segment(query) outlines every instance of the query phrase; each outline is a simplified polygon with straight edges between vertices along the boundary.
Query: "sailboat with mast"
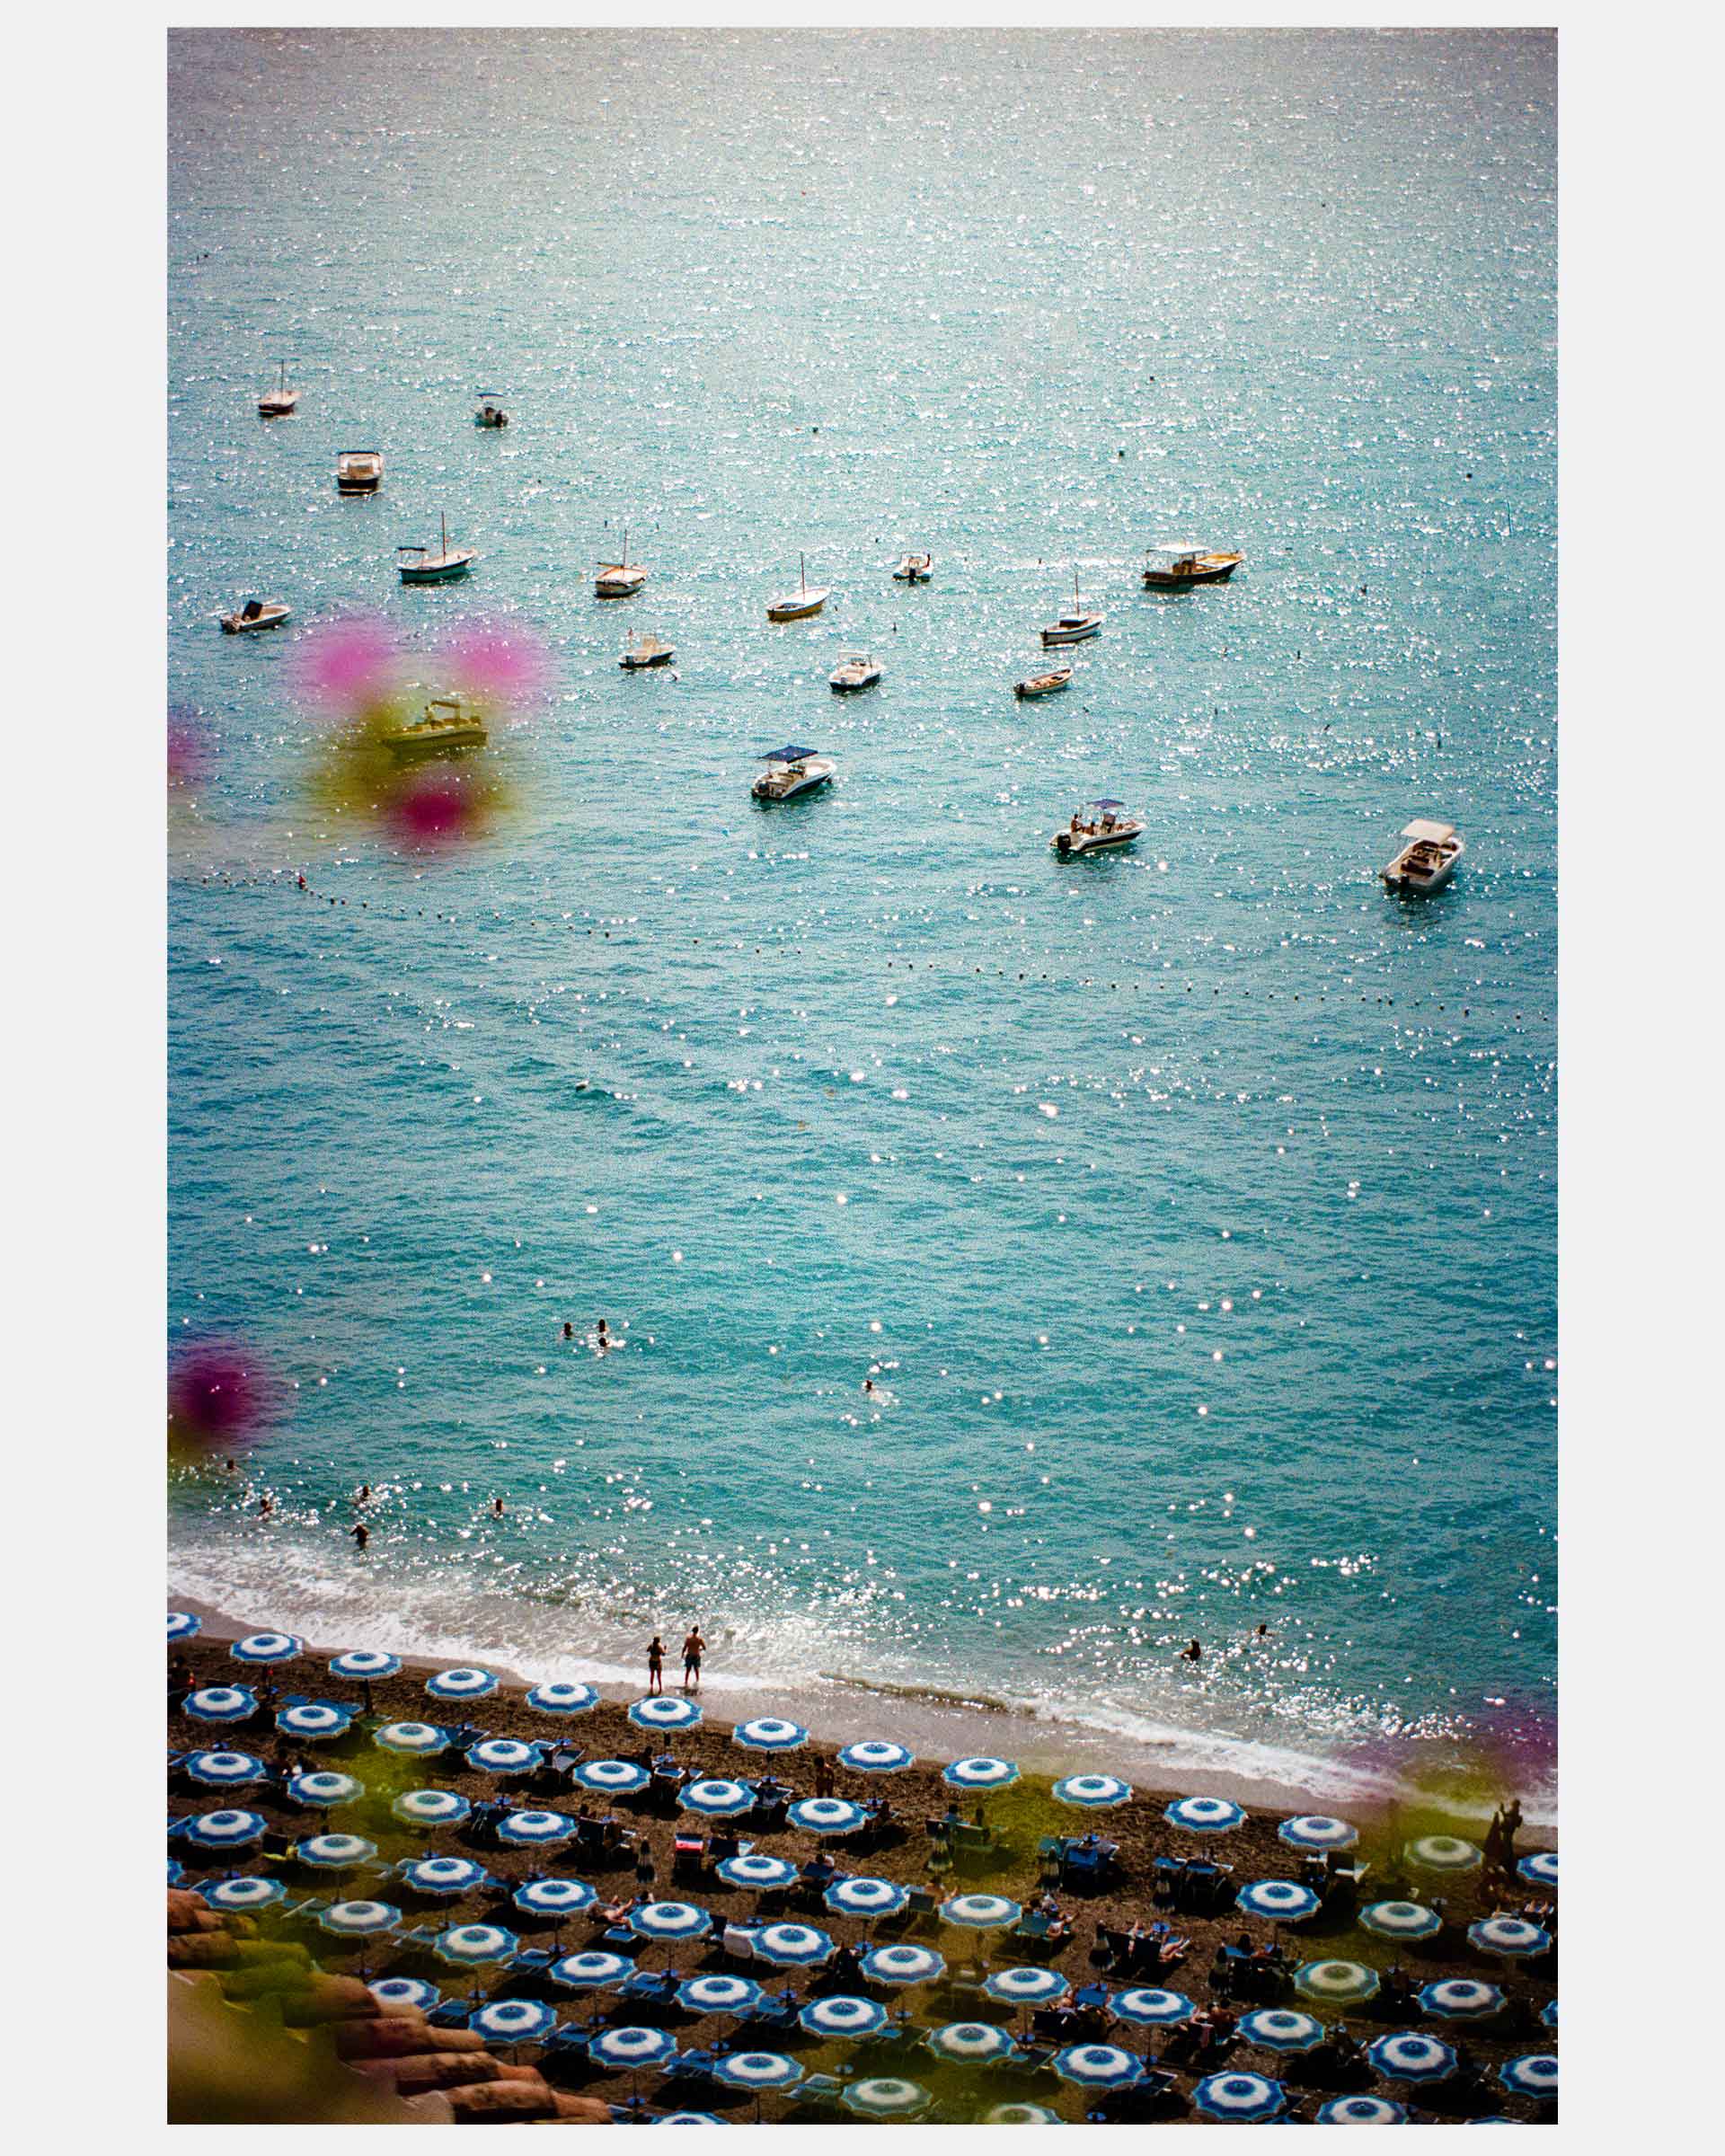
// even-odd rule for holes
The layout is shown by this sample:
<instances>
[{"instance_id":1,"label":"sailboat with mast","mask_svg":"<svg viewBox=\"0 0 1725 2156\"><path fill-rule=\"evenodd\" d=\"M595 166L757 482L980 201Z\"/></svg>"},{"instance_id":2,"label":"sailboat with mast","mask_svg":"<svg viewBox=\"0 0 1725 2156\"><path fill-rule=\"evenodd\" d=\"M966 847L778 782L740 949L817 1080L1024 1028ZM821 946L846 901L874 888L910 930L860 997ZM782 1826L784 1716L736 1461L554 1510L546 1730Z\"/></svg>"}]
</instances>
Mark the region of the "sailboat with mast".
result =
<instances>
[{"instance_id":1,"label":"sailboat with mast","mask_svg":"<svg viewBox=\"0 0 1725 2156\"><path fill-rule=\"evenodd\" d=\"M427 584L451 580L465 576L479 554L473 549L451 549L447 539L447 520L440 513L440 549L435 555L424 545L402 545L397 548L399 575L404 584Z\"/></svg>"},{"instance_id":2,"label":"sailboat with mast","mask_svg":"<svg viewBox=\"0 0 1725 2156\"><path fill-rule=\"evenodd\" d=\"M1104 616L1101 610L1086 610L1079 593L1078 572L1075 562L1075 596L1073 611L1062 614L1055 623L1041 630L1040 639L1044 648L1071 644L1092 638L1100 633Z\"/></svg>"},{"instance_id":3,"label":"sailboat with mast","mask_svg":"<svg viewBox=\"0 0 1725 2156\"><path fill-rule=\"evenodd\" d=\"M617 599L635 596L644 588L649 577L649 569L638 563L631 564L628 561L628 527L624 526L621 561L615 563L600 562L595 586L596 596L603 599Z\"/></svg>"},{"instance_id":4,"label":"sailboat with mast","mask_svg":"<svg viewBox=\"0 0 1725 2156\"><path fill-rule=\"evenodd\" d=\"M800 587L796 591L769 603L766 609L766 617L770 623L781 623L810 617L819 613L831 594L831 588L810 588L807 585L805 555L800 554Z\"/></svg>"},{"instance_id":5,"label":"sailboat with mast","mask_svg":"<svg viewBox=\"0 0 1725 2156\"><path fill-rule=\"evenodd\" d=\"M280 365L277 391L265 393L259 398L257 408L260 416L265 418L289 416L295 412L301 393L288 388L286 382L286 365L284 360Z\"/></svg>"}]
</instances>

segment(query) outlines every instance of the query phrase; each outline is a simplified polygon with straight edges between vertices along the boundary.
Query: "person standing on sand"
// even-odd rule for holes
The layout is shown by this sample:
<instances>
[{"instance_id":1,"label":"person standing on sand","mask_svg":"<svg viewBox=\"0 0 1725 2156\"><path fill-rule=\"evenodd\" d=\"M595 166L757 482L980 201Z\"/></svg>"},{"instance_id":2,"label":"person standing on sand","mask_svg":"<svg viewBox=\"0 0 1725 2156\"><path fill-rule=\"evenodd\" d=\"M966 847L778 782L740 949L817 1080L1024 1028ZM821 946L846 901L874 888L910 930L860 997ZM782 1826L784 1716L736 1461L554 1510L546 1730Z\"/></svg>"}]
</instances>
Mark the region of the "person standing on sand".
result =
<instances>
[{"instance_id":1,"label":"person standing on sand","mask_svg":"<svg viewBox=\"0 0 1725 2156\"><path fill-rule=\"evenodd\" d=\"M705 1644L697 1623L691 1628L683 1645L683 1656L685 1674L683 1688L686 1693L700 1689L701 1661Z\"/></svg>"},{"instance_id":2,"label":"person standing on sand","mask_svg":"<svg viewBox=\"0 0 1725 2156\"><path fill-rule=\"evenodd\" d=\"M662 1672L664 1654L663 1641L656 1631L648 1646L649 1696L662 1692Z\"/></svg>"},{"instance_id":3,"label":"person standing on sand","mask_svg":"<svg viewBox=\"0 0 1725 2156\"><path fill-rule=\"evenodd\" d=\"M832 1764L825 1754L818 1755L814 1763L815 1795L818 1798L831 1798L835 1792L835 1780Z\"/></svg>"}]
</instances>

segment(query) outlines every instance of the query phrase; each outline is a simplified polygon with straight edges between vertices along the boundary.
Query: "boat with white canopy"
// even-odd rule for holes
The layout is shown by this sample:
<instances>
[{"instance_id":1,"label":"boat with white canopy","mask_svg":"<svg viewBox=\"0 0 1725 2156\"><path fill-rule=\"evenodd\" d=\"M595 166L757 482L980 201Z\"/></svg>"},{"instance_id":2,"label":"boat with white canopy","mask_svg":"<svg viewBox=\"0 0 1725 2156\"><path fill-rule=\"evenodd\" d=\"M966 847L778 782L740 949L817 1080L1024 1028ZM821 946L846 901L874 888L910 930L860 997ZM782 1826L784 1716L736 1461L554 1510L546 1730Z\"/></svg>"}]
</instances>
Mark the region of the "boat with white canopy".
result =
<instances>
[{"instance_id":1,"label":"boat with white canopy","mask_svg":"<svg viewBox=\"0 0 1725 2156\"><path fill-rule=\"evenodd\" d=\"M379 449L339 452L336 472L338 490L343 494L374 493L380 487L384 471L384 458Z\"/></svg>"},{"instance_id":2,"label":"boat with white canopy","mask_svg":"<svg viewBox=\"0 0 1725 2156\"><path fill-rule=\"evenodd\" d=\"M486 744L489 733L473 706L458 695L430 698L420 720L384 732L382 741L402 761L453 755Z\"/></svg>"},{"instance_id":3,"label":"boat with white canopy","mask_svg":"<svg viewBox=\"0 0 1725 2156\"><path fill-rule=\"evenodd\" d=\"M1063 860L1079 855L1122 849L1135 844L1145 829L1143 820L1121 813L1126 804L1118 800L1104 797L1084 805L1072 816L1068 826L1056 832L1051 844Z\"/></svg>"},{"instance_id":4,"label":"boat with white canopy","mask_svg":"<svg viewBox=\"0 0 1725 2156\"><path fill-rule=\"evenodd\" d=\"M509 424L508 416L498 401L497 393L476 392L481 401L474 413L473 422L476 427L493 429L505 428Z\"/></svg>"},{"instance_id":5,"label":"boat with white canopy","mask_svg":"<svg viewBox=\"0 0 1725 2156\"><path fill-rule=\"evenodd\" d=\"M772 752L763 752L764 771L752 782L752 796L763 803L785 801L822 786L831 780L836 768L833 760L808 747L791 745Z\"/></svg>"},{"instance_id":6,"label":"boat with white canopy","mask_svg":"<svg viewBox=\"0 0 1725 2156\"><path fill-rule=\"evenodd\" d=\"M1380 871L1383 881L1392 889L1421 894L1439 890L1449 879L1464 850L1464 843L1452 826L1425 819L1414 819L1400 834L1406 843L1393 861Z\"/></svg>"},{"instance_id":7,"label":"boat with white canopy","mask_svg":"<svg viewBox=\"0 0 1725 2156\"><path fill-rule=\"evenodd\" d=\"M1239 552L1211 552L1190 545L1162 544L1148 550L1142 579L1146 589L1181 589L1199 584L1227 581L1243 558Z\"/></svg>"},{"instance_id":8,"label":"boat with white canopy","mask_svg":"<svg viewBox=\"0 0 1725 2156\"><path fill-rule=\"evenodd\" d=\"M448 581L465 576L473 562L479 558L475 550L449 547L446 520L440 514L440 550L435 553L424 545L400 545L397 550L397 565L402 582L413 585Z\"/></svg>"},{"instance_id":9,"label":"boat with white canopy","mask_svg":"<svg viewBox=\"0 0 1725 2156\"><path fill-rule=\"evenodd\" d=\"M676 659L675 647L654 633L643 632L632 640L621 657L619 663L624 670L641 670L670 665Z\"/></svg>"},{"instance_id":10,"label":"boat with white canopy","mask_svg":"<svg viewBox=\"0 0 1725 2156\"><path fill-rule=\"evenodd\" d=\"M800 585L797 591L767 604L766 615L769 622L780 623L807 618L818 614L831 594L831 588L809 588L806 577L806 556L800 555Z\"/></svg>"},{"instance_id":11,"label":"boat with white canopy","mask_svg":"<svg viewBox=\"0 0 1725 2156\"><path fill-rule=\"evenodd\" d=\"M893 572L894 579L914 584L927 583L932 579L933 567L933 555L926 552L911 552L903 556Z\"/></svg>"}]
</instances>

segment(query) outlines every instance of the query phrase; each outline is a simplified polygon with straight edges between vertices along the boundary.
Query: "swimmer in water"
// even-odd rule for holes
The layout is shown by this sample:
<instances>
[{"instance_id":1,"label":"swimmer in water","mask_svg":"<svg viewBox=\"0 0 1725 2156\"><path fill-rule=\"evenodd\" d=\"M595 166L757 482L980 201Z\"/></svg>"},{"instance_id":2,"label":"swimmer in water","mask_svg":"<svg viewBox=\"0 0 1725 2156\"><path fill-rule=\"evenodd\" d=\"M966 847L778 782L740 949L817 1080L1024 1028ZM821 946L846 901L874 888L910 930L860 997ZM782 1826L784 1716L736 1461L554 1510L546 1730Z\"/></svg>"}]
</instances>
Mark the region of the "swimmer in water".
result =
<instances>
[{"instance_id":1,"label":"swimmer in water","mask_svg":"<svg viewBox=\"0 0 1725 2156\"><path fill-rule=\"evenodd\" d=\"M363 1523L358 1523L349 1531L356 1544L357 1551L362 1554L367 1549L369 1538L369 1528Z\"/></svg>"},{"instance_id":2,"label":"swimmer in water","mask_svg":"<svg viewBox=\"0 0 1725 2156\"><path fill-rule=\"evenodd\" d=\"M601 1351L607 1349L611 1345L607 1323L606 1318L600 1317L597 1324L597 1344Z\"/></svg>"},{"instance_id":3,"label":"swimmer in water","mask_svg":"<svg viewBox=\"0 0 1725 2156\"><path fill-rule=\"evenodd\" d=\"M503 1516L505 1513L505 1501L500 1494L492 1498L491 1509L493 1516L500 1517Z\"/></svg>"},{"instance_id":4,"label":"swimmer in water","mask_svg":"<svg viewBox=\"0 0 1725 2156\"><path fill-rule=\"evenodd\" d=\"M1202 1657L1202 1650L1199 1639L1193 1638L1187 1648L1181 1650L1181 1658L1188 1660L1195 1665L1200 1661Z\"/></svg>"},{"instance_id":5,"label":"swimmer in water","mask_svg":"<svg viewBox=\"0 0 1725 2156\"><path fill-rule=\"evenodd\" d=\"M562 1327L562 1338L567 1342L572 1342L574 1338L572 1322L565 1321Z\"/></svg>"},{"instance_id":6,"label":"swimmer in water","mask_svg":"<svg viewBox=\"0 0 1725 2156\"><path fill-rule=\"evenodd\" d=\"M872 1395L876 1390L872 1377L868 1377L863 1381L862 1389L865 1394Z\"/></svg>"},{"instance_id":7,"label":"swimmer in water","mask_svg":"<svg viewBox=\"0 0 1725 2156\"><path fill-rule=\"evenodd\" d=\"M260 1517L267 1517L273 1510L273 1497L266 1491L260 1498L257 1509Z\"/></svg>"},{"instance_id":8,"label":"swimmer in water","mask_svg":"<svg viewBox=\"0 0 1725 2156\"><path fill-rule=\"evenodd\" d=\"M368 1504L371 1498L371 1486L367 1482L361 1485L357 1494L356 1502L361 1505Z\"/></svg>"}]
</instances>

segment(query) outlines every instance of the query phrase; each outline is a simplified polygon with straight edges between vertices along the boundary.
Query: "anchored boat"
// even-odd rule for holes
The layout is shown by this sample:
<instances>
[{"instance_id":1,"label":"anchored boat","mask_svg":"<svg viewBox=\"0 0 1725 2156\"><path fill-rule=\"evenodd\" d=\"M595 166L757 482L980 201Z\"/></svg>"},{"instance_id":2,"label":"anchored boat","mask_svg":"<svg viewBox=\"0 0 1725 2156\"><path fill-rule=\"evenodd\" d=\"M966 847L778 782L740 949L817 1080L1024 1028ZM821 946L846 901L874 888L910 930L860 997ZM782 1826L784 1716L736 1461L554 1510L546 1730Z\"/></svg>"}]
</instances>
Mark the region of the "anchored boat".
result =
<instances>
[{"instance_id":1,"label":"anchored boat","mask_svg":"<svg viewBox=\"0 0 1725 2156\"><path fill-rule=\"evenodd\" d=\"M418 585L447 581L464 577L478 555L473 549L451 549L447 541L447 520L440 516L440 551L434 554L423 545L398 545L398 570L402 583Z\"/></svg>"},{"instance_id":2,"label":"anchored boat","mask_svg":"<svg viewBox=\"0 0 1725 2156\"><path fill-rule=\"evenodd\" d=\"M296 390L288 390L286 382L285 360L280 366L278 390L263 393L259 399L257 408L260 416L266 418L290 416L296 410L301 393Z\"/></svg>"},{"instance_id":3,"label":"anchored boat","mask_svg":"<svg viewBox=\"0 0 1725 2156\"><path fill-rule=\"evenodd\" d=\"M336 472L338 490L344 494L374 493L380 486L384 470L384 460L380 450L343 451L338 455Z\"/></svg>"},{"instance_id":4,"label":"anchored boat","mask_svg":"<svg viewBox=\"0 0 1725 2156\"><path fill-rule=\"evenodd\" d=\"M1236 552L1208 552L1188 546L1163 545L1148 550L1143 580L1146 588L1181 589L1195 585L1227 581L1244 557Z\"/></svg>"},{"instance_id":5,"label":"anchored boat","mask_svg":"<svg viewBox=\"0 0 1725 2156\"><path fill-rule=\"evenodd\" d=\"M655 634L641 632L625 649L618 662L624 670L639 670L669 665L676 658L675 647L664 641Z\"/></svg>"},{"instance_id":6,"label":"anchored boat","mask_svg":"<svg viewBox=\"0 0 1725 2156\"><path fill-rule=\"evenodd\" d=\"M1013 694L1021 700L1032 700L1057 693L1070 686L1074 671L1070 666L1054 667L1020 680L1014 685Z\"/></svg>"},{"instance_id":7,"label":"anchored boat","mask_svg":"<svg viewBox=\"0 0 1725 2156\"><path fill-rule=\"evenodd\" d=\"M1054 834L1052 844L1062 860L1084 854L1126 848L1136 843L1145 828L1142 819L1122 815L1123 802L1117 800L1104 798L1086 804L1073 815L1068 826Z\"/></svg>"},{"instance_id":8,"label":"anchored boat","mask_svg":"<svg viewBox=\"0 0 1725 2156\"><path fill-rule=\"evenodd\" d=\"M829 685L835 693L854 693L877 685L882 677L882 668L871 656L862 654L842 655L839 663L829 677Z\"/></svg>"},{"instance_id":9,"label":"anchored boat","mask_svg":"<svg viewBox=\"0 0 1725 2156\"><path fill-rule=\"evenodd\" d=\"M895 579L915 584L929 582L932 579L933 568L933 556L926 552L904 554L893 573Z\"/></svg>"},{"instance_id":10,"label":"anchored boat","mask_svg":"<svg viewBox=\"0 0 1725 2156\"><path fill-rule=\"evenodd\" d=\"M240 633L278 626L290 618L290 609L283 603L276 600L263 601L253 598L234 612L220 617L220 626L225 633Z\"/></svg>"},{"instance_id":11,"label":"anchored boat","mask_svg":"<svg viewBox=\"0 0 1725 2156\"><path fill-rule=\"evenodd\" d=\"M1390 863L1380 871L1383 881L1391 889L1422 894L1436 891L1446 884L1465 848L1464 842L1453 826L1418 818L1405 826L1401 835L1407 843Z\"/></svg>"},{"instance_id":12,"label":"anchored boat","mask_svg":"<svg viewBox=\"0 0 1725 2156\"><path fill-rule=\"evenodd\" d=\"M599 563L595 586L596 596L603 599L618 599L635 596L643 588L650 574L646 566L628 563L628 529L624 526L622 559L618 563Z\"/></svg>"},{"instance_id":13,"label":"anchored boat","mask_svg":"<svg viewBox=\"0 0 1725 2156\"><path fill-rule=\"evenodd\" d=\"M481 402L474 414L473 424L483 429L503 429L509 423L508 416L498 402L494 393L478 392Z\"/></svg>"},{"instance_id":14,"label":"anchored boat","mask_svg":"<svg viewBox=\"0 0 1725 2156\"><path fill-rule=\"evenodd\" d=\"M402 761L455 755L486 744L489 733L474 711L462 697L454 695L430 699L420 720L385 732L381 738L385 747Z\"/></svg>"},{"instance_id":15,"label":"anchored boat","mask_svg":"<svg viewBox=\"0 0 1725 2156\"><path fill-rule=\"evenodd\" d=\"M1105 617L1101 610L1086 610L1079 595L1077 572L1075 567L1075 600L1073 611L1059 617L1056 623L1041 629L1040 637L1044 648L1071 644L1092 638L1100 633Z\"/></svg>"},{"instance_id":16,"label":"anchored boat","mask_svg":"<svg viewBox=\"0 0 1725 2156\"><path fill-rule=\"evenodd\" d=\"M832 779L836 769L835 761L811 749L790 745L777 751L763 753L764 770L752 782L751 792L756 800L765 803L784 801L824 785Z\"/></svg>"},{"instance_id":17,"label":"anchored boat","mask_svg":"<svg viewBox=\"0 0 1725 2156\"><path fill-rule=\"evenodd\" d=\"M831 594L831 588L808 588L806 578L806 557L800 554L800 588L796 592L767 604L766 615L770 623L780 623L809 617L819 613Z\"/></svg>"}]
</instances>

